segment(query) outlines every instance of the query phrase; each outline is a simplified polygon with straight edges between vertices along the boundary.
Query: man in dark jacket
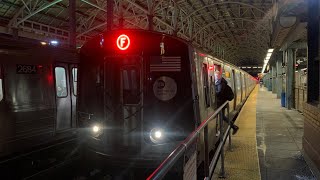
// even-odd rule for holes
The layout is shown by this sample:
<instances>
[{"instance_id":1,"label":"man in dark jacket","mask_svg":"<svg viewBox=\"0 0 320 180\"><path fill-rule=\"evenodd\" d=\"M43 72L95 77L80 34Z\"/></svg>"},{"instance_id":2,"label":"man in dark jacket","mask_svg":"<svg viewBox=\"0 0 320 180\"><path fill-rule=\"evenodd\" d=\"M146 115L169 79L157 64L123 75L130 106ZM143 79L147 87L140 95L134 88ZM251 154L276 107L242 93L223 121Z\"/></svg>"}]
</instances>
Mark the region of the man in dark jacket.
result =
<instances>
[{"instance_id":1,"label":"man in dark jacket","mask_svg":"<svg viewBox=\"0 0 320 180\"><path fill-rule=\"evenodd\" d=\"M225 79L222 76L222 72L220 71L215 71L215 87L217 99L217 107L219 107L225 103L227 101L231 101L234 97L232 90ZM233 130L233 134L236 134L239 128L238 126L234 125L234 124L231 120L231 127ZM226 107L222 110L223 114L223 120L228 123L228 119L225 115L225 111Z\"/></svg>"}]
</instances>

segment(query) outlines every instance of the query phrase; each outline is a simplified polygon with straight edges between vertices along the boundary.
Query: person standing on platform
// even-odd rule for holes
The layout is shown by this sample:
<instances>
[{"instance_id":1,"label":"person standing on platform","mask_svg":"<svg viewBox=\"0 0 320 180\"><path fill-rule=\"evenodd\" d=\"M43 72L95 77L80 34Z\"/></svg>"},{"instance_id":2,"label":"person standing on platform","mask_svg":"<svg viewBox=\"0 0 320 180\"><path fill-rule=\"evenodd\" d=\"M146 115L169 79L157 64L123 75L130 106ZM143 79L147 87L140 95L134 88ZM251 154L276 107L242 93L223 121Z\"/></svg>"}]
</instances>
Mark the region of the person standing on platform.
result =
<instances>
[{"instance_id":1,"label":"person standing on platform","mask_svg":"<svg viewBox=\"0 0 320 180\"><path fill-rule=\"evenodd\" d=\"M215 76L215 86L217 101L217 107L219 107L225 103L226 101L230 101L234 98L234 94L230 86L228 86L228 84L226 80L222 77L222 70L218 69L217 69L214 74ZM231 121L231 127L233 130L233 135L236 134L239 129L239 127L235 125L233 121ZM228 119L225 115L225 108L222 109L223 115L223 120L228 123Z\"/></svg>"}]
</instances>

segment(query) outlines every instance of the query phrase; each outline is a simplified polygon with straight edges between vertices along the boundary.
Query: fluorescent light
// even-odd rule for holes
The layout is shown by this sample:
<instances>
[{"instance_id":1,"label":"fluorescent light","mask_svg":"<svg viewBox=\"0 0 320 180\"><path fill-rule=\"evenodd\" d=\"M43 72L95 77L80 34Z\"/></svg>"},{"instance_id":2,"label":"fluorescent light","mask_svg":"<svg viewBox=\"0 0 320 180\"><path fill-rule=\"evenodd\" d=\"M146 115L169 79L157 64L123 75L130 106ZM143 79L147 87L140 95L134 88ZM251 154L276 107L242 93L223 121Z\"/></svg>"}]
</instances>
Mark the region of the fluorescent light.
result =
<instances>
[{"instance_id":1,"label":"fluorescent light","mask_svg":"<svg viewBox=\"0 0 320 180\"><path fill-rule=\"evenodd\" d=\"M58 41L54 40L50 41L50 44L55 45L59 44L58 43Z\"/></svg>"},{"instance_id":2,"label":"fluorescent light","mask_svg":"<svg viewBox=\"0 0 320 180\"><path fill-rule=\"evenodd\" d=\"M272 53L274 49L268 49L268 53Z\"/></svg>"},{"instance_id":3,"label":"fluorescent light","mask_svg":"<svg viewBox=\"0 0 320 180\"><path fill-rule=\"evenodd\" d=\"M269 52L268 51L267 56L271 56L273 54Z\"/></svg>"}]
</instances>

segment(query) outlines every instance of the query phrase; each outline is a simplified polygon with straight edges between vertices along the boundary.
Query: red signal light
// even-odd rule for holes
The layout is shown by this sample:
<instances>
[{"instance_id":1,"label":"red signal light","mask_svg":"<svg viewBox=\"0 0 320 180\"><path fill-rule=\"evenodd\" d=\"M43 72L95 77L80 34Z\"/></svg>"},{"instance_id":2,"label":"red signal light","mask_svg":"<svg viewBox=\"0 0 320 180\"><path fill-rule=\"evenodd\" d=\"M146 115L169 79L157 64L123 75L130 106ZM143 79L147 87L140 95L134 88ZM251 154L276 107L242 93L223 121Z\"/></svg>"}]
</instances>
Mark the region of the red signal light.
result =
<instances>
[{"instance_id":1,"label":"red signal light","mask_svg":"<svg viewBox=\"0 0 320 180\"><path fill-rule=\"evenodd\" d=\"M125 50L129 47L130 43L130 40L128 36L124 34L120 35L117 39L117 43L116 41L117 44L117 47L121 50Z\"/></svg>"}]
</instances>

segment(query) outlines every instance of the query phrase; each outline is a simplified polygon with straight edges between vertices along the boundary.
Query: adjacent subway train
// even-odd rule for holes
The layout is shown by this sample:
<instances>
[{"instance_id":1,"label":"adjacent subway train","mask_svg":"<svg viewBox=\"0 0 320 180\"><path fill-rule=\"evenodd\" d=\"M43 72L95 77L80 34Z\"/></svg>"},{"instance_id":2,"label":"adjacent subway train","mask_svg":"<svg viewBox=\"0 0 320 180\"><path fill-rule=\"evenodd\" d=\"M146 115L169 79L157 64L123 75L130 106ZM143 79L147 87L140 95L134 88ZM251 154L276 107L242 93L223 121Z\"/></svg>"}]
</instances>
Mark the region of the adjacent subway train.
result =
<instances>
[{"instance_id":1,"label":"adjacent subway train","mask_svg":"<svg viewBox=\"0 0 320 180\"><path fill-rule=\"evenodd\" d=\"M76 104L78 56L76 52L66 49L41 45L39 41L30 40L22 38L15 40L9 37L1 36L0 39L0 135L0 155L1 159L22 153L24 153L68 140L71 138L76 138Z\"/></svg>"},{"instance_id":2,"label":"adjacent subway train","mask_svg":"<svg viewBox=\"0 0 320 180\"><path fill-rule=\"evenodd\" d=\"M256 84L256 80L250 75L233 65L202 52L181 39L160 33L138 30L118 30L108 32L94 38L83 45L80 52L78 99L78 122L83 134L87 137L86 143L89 150L113 163L132 163L136 166L156 167L158 163L162 160L204 120L208 118L216 109L216 104L214 71L218 69L223 71L223 76L234 91L235 99L229 103L232 117L235 116ZM218 139L216 135L216 121L209 124L209 146L211 151L215 150ZM202 138L198 139L198 166L202 163L203 152L201 148Z\"/></svg>"}]
</instances>

